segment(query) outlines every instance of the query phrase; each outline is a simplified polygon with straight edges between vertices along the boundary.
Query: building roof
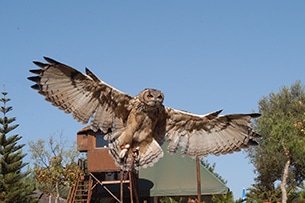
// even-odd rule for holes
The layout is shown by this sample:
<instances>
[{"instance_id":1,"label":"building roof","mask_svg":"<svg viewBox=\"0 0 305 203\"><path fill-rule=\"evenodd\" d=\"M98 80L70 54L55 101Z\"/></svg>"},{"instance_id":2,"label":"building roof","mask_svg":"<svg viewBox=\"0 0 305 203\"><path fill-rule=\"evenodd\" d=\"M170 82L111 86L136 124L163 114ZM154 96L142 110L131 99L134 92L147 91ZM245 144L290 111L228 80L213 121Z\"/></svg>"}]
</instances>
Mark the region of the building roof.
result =
<instances>
[{"instance_id":1,"label":"building roof","mask_svg":"<svg viewBox=\"0 0 305 203\"><path fill-rule=\"evenodd\" d=\"M179 154L180 153L171 155L167 153L165 148L163 144L164 157L159 160L154 166L144 169L140 169L139 174L140 182L139 188L143 188L140 192L150 184L149 196L190 196L197 195L197 184L196 165L196 161L187 156L183 157ZM201 164L200 163L201 185L201 195L205 195L224 194L229 190L227 186Z\"/></svg>"}]
</instances>

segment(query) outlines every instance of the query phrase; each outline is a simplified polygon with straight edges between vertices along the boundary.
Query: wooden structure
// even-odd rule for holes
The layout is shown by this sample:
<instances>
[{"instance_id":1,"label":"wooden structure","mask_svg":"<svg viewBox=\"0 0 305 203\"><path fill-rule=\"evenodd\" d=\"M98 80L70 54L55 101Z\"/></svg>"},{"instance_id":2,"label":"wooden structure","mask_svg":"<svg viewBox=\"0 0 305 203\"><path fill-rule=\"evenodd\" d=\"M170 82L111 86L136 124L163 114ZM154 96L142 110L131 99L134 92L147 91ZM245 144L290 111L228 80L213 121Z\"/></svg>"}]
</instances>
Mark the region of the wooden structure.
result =
<instances>
[{"instance_id":1,"label":"wooden structure","mask_svg":"<svg viewBox=\"0 0 305 203\"><path fill-rule=\"evenodd\" d=\"M70 188L66 203L78 203L101 202L102 197L104 202L118 202L123 203L124 200L133 203L134 201L138 203L137 186L138 173L127 171L122 171L115 163L113 159L109 154L108 142L104 140L101 132L93 132L88 126L77 133L77 141L78 151L87 153L87 160L79 160L78 164L84 172L79 175L76 184Z\"/></svg>"}]
</instances>

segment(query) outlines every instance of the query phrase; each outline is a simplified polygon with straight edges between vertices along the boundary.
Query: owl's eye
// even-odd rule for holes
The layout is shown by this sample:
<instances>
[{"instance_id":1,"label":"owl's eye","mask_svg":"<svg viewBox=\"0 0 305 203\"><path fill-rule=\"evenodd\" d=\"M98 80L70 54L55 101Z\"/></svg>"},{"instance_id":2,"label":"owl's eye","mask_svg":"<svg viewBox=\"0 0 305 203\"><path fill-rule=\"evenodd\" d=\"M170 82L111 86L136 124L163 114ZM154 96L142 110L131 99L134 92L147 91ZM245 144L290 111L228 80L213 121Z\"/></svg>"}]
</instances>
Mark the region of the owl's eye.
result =
<instances>
[{"instance_id":1,"label":"owl's eye","mask_svg":"<svg viewBox=\"0 0 305 203\"><path fill-rule=\"evenodd\" d=\"M161 99L162 99L162 95L160 95L156 98Z\"/></svg>"},{"instance_id":2,"label":"owl's eye","mask_svg":"<svg viewBox=\"0 0 305 203\"><path fill-rule=\"evenodd\" d=\"M149 99L153 98L154 97L150 94L148 94L147 97Z\"/></svg>"}]
</instances>

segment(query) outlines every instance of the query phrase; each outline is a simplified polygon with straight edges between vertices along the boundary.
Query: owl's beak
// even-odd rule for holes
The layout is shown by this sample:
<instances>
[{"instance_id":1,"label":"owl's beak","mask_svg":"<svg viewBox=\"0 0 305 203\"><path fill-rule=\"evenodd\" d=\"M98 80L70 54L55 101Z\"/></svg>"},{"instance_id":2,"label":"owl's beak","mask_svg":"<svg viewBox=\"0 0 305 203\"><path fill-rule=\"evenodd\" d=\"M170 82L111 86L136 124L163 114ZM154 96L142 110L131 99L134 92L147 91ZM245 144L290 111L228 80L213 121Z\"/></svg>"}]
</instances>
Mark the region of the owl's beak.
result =
<instances>
[{"instance_id":1,"label":"owl's beak","mask_svg":"<svg viewBox=\"0 0 305 203\"><path fill-rule=\"evenodd\" d=\"M154 98L153 100L155 104L159 102L157 98Z\"/></svg>"},{"instance_id":2,"label":"owl's beak","mask_svg":"<svg viewBox=\"0 0 305 203\"><path fill-rule=\"evenodd\" d=\"M155 98L154 98L149 101L149 105L154 106L160 102Z\"/></svg>"}]
</instances>

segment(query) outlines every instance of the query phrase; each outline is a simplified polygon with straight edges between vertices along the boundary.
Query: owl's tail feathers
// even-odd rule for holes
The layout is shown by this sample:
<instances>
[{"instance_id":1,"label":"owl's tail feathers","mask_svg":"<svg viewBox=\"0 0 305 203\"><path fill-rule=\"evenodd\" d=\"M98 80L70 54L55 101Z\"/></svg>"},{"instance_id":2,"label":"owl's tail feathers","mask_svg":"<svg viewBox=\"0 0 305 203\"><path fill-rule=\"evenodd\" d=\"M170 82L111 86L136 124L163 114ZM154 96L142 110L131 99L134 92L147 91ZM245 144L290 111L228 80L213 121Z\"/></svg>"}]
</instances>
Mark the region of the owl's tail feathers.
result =
<instances>
[{"instance_id":1,"label":"owl's tail feathers","mask_svg":"<svg viewBox=\"0 0 305 203\"><path fill-rule=\"evenodd\" d=\"M122 158L122 150L126 151L125 147L123 150L119 144L120 143L119 141L120 137L117 138L109 141L110 154L114 159L117 166L121 167L121 169L126 171L141 168L147 168L148 166L152 166L164 155L162 149L158 143L158 142L153 139L151 142L139 143L139 145L137 146L133 146L127 149L126 156Z\"/></svg>"}]
</instances>

